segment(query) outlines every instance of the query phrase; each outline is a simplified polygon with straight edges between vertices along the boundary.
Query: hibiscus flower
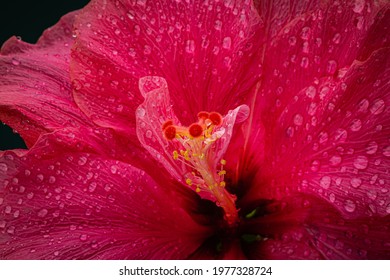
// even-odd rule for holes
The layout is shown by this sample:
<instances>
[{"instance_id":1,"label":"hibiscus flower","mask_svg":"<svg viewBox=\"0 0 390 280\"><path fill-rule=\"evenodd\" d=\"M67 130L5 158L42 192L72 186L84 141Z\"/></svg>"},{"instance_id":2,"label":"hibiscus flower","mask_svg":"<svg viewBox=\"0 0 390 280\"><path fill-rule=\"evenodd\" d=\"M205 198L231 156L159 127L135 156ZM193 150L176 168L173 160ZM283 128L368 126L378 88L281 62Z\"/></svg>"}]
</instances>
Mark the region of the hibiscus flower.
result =
<instances>
[{"instance_id":1,"label":"hibiscus flower","mask_svg":"<svg viewBox=\"0 0 390 280\"><path fill-rule=\"evenodd\" d=\"M0 259L336 259L388 259L390 255L390 112L389 5L384 1L217 1L154 1L92 0L84 9L67 14L53 27L45 31L37 43L32 45L13 37L3 44L0 59L0 119L17 131L23 138L28 148L0 152Z\"/></svg>"}]
</instances>

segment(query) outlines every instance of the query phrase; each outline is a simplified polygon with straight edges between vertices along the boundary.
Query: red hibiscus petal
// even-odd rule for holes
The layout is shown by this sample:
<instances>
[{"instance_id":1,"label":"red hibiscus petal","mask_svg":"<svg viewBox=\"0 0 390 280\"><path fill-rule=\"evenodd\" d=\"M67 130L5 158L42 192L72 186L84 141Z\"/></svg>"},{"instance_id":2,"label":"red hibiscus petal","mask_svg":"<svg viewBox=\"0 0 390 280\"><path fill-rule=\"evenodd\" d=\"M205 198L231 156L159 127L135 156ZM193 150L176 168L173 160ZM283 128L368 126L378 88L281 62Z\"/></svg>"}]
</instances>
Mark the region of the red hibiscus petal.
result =
<instances>
[{"instance_id":1,"label":"red hibiscus petal","mask_svg":"<svg viewBox=\"0 0 390 280\"><path fill-rule=\"evenodd\" d=\"M180 259L187 257L197 248L210 233L211 229L201 225L191 216L197 203L194 195L176 187L167 179L163 186L143 171L122 162L110 160L94 154L73 151L65 149L52 151L56 145L45 145L46 141L52 142L56 137L48 136L48 140L43 137L26 155L18 155L13 152L7 152L0 157L0 258L5 259Z\"/></svg>"},{"instance_id":2,"label":"red hibiscus petal","mask_svg":"<svg viewBox=\"0 0 390 280\"><path fill-rule=\"evenodd\" d=\"M65 126L88 126L89 122L81 111L76 106L71 96L71 88L69 77L69 69L70 47L72 43L72 24L77 11L64 16L55 26L45 31L35 46L23 42L14 37L10 39L2 46L0 58L0 73L2 77L0 91L0 119L19 132L28 146L33 146L40 134Z\"/></svg>"},{"instance_id":3,"label":"red hibiscus petal","mask_svg":"<svg viewBox=\"0 0 390 280\"><path fill-rule=\"evenodd\" d=\"M352 25L356 13L351 10L344 19L336 13L332 15L333 10L337 8L331 5L325 17L327 21L310 18L290 24L286 32L275 38L271 49L276 59L270 64L269 79L265 79L259 94L266 96L259 104L257 119L253 123L253 139L249 139L251 146L247 151L251 166L262 166L252 181L254 188L248 192L244 200L252 200L262 197L279 198L293 191L300 191L314 193L328 200L346 215L353 217L369 215L385 215L389 213L389 175L385 168L390 165L387 151L389 143L385 136L389 134L389 86L387 82L389 74L389 49L382 49L375 52L364 62L352 60L357 57L365 58L366 54L359 54L359 48L350 50L349 41L360 44L373 32L384 30L385 21L383 10L376 15L377 8L372 6L372 12L366 16L364 28ZM327 22L331 22L336 26L343 24L350 27L349 31L341 35L340 40L332 39L329 32L333 30ZM313 56L308 68L302 67L298 58L306 55ZM294 33L297 40L291 48L283 50L286 42ZM337 61L338 67L333 71L328 67L331 60ZM310 50L307 54L303 50L305 42L309 42ZM383 26L375 31L370 30L375 17L375 26ZM322 38L321 46L315 44L317 38ZM318 28L323 25L325 31L323 36ZM302 34L303 29L309 33ZM296 60L291 62L292 55ZM256 172L248 168L252 174Z\"/></svg>"},{"instance_id":4,"label":"red hibiscus petal","mask_svg":"<svg viewBox=\"0 0 390 280\"><path fill-rule=\"evenodd\" d=\"M258 66L253 58L255 47L252 41L257 23L257 16L252 7L242 1L223 2L217 1L208 2L198 1L194 3L165 1L161 2L149 1L128 2L122 1L92 1L84 10L77 22L77 39L73 49L72 76L76 85L75 97L80 106L96 123L130 133L134 131L135 121L134 111L142 101L138 88L138 80L145 76L160 76L167 80L171 93L175 112L181 121L190 121L201 110L225 112L239 105L240 100L248 93L256 78L253 73L258 72Z\"/></svg>"},{"instance_id":5,"label":"red hibiscus petal","mask_svg":"<svg viewBox=\"0 0 390 280\"><path fill-rule=\"evenodd\" d=\"M287 198L279 202L272 203L267 206L268 214L262 217L255 218L247 224L245 229L252 233L260 234L263 239L248 246L244 249L250 258L281 259L388 259L390 255L390 238L388 234L390 227L390 221L389 216L382 218L373 218L367 217L355 219L346 219L329 203L323 200L309 196L300 195Z\"/></svg>"}]
</instances>

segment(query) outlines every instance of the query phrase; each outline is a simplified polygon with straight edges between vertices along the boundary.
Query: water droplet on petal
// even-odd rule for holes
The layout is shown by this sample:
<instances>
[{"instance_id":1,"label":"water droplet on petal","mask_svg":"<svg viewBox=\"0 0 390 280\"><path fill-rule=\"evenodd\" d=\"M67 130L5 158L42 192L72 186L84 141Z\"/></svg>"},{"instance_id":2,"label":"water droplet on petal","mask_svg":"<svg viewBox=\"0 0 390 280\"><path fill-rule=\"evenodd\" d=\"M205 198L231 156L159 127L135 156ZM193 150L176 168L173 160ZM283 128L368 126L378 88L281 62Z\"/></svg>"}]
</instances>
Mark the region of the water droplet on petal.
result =
<instances>
[{"instance_id":1,"label":"water droplet on petal","mask_svg":"<svg viewBox=\"0 0 390 280\"><path fill-rule=\"evenodd\" d=\"M365 0L355 0L353 8L353 10L356 14L357 13L361 14L363 12L365 5Z\"/></svg>"},{"instance_id":2,"label":"water droplet on petal","mask_svg":"<svg viewBox=\"0 0 390 280\"><path fill-rule=\"evenodd\" d=\"M118 169L116 165L112 165L110 169L112 174L116 174L116 173Z\"/></svg>"},{"instance_id":3,"label":"water droplet on petal","mask_svg":"<svg viewBox=\"0 0 390 280\"><path fill-rule=\"evenodd\" d=\"M341 128L336 130L334 139L339 142L345 142L347 138L348 134L346 130Z\"/></svg>"},{"instance_id":4,"label":"water droplet on petal","mask_svg":"<svg viewBox=\"0 0 390 280\"><path fill-rule=\"evenodd\" d=\"M294 117L294 124L298 126L302 125L303 123L303 119L302 115L298 114L297 113Z\"/></svg>"},{"instance_id":5,"label":"water droplet on petal","mask_svg":"<svg viewBox=\"0 0 390 280\"><path fill-rule=\"evenodd\" d=\"M375 115L377 115L383 112L385 107L385 104L383 100L381 99L375 99L370 109L371 113Z\"/></svg>"},{"instance_id":6,"label":"water droplet on petal","mask_svg":"<svg viewBox=\"0 0 390 280\"><path fill-rule=\"evenodd\" d=\"M82 234L81 236L80 234L80 240L82 241L86 241L87 239L87 235L86 234Z\"/></svg>"},{"instance_id":7,"label":"water droplet on petal","mask_svg":"<svg viewBox=\"0 0 390 280\"><path fill-rule=\"evenodd\" d=\"M321 178L320 181L320 186L325 189L328 189L331 183L331 178L329 176L325 176Z\"/></svg>"},{"instance_id":8,"label":"water droplet on petal","mask_svg":"<svg viewBox=\"0 0 390 280\"><path fill-rule=\"evenodd\" d=\"M42 209L38 212L38 217L41 217L42 218L46 216L48 212L48 210L44 208Z\"/></svg>"},{"instance_id":9,"label":"water droplet on petal","mask_svg":"<svg viewBox=\"0 0 390 280\"><path fill-rule=\"evenodd\" d=\"M376 153L378 148L378 144L374 141L370 141L372 142L369 142L366 148L366 153L369 154L374 154Z\"/></svg>"},{"instance_id":10,"label":"water droplet on petal","mask_svg":"<svg viewBox=\"0 0 390 280\"><path fill-rule=\"evenodd\" d=\"M368 158L365 156L358 156L354 161L353 165L354 165L355 168L362 170L367 168L368 164Z\"/></svg>"},{"instance_id":11,"label":"water droplet on petal","mask_svg":"<svg viewBox=\"0 0 390 280\"><path fill-rule=\"evenodd\" d=\"M20 65L20 61L15 58L12 59L12 64L16 66Z\"/></svg>"},{"instance_id":12,"label":"water droplet on petal","mask_svg":"<svg viewBox=\"0 0 390 280\"><path fill-rule=\"evenodd\" d=\"M88 190L90 192L94 192L96 190L97 184L96 182L93 182L89 185Z\"/></svg>"},{"instance_id":13,"label":"water droplet on petal","mask_svg":"<svg viewBox=\"0 0 390 280\"><path fill-rule=\"evenodd\" d=\"M335 166L339 165L341 163L342 159L340 156L336 155L334 156L332 156L329 161L330 165Z\"/></svg>"},{"instance_id":14,"label":"water droplet on petal","mask_svg":"<svg viewBox=\"0 0 390 280\"><path fill-rule=\"evenodd\" d=\"M4 172L3 173L7 172L8 168L8 166L4 163L0 163L0 172Z\"/></svg>"},{"instance_id":15,"label":"water droplet on petal","mask_svg":"<svg viewBox=\"0 0 390 280\"><path fill-rule=\"evenodd\" d=\"M368 190L367 193L367 195L370 199L375 200L377 197L377 192L374 190Z\"/></svg>"},{"instance_id":16,"label":"water droplet on petal","mask_svg":"<svg viewBox=\"0 0 390 280\"><path fill-rule=\"evenodd\" d=\"M362 123L360 119L354 119L352 122L350 127L351 131L355 131L355 132L360 130L362 126Z\"/></svg>"},{"instance_id":17,"label":"water droplet on petal","mask_svg":"<svg viewBox=\"0 0 390 280\"><path fill-rule=\"evenodd\" d=\"M390 146L386 146L388 147L385 147L383 151L383 155L387 157L390 157Z\"/></svg>"},{"instance_id":18,"label":"water droplet on petal","mask_svg":"<svg viewBox=\"0 0 390 280\"><path fill-rule=\"evenodd\" d=\"M49 183L54 184L56 182L56 178L54 176L50 176L49 179Z\"/></svg>"},{"instance_id":19,"label":"water droplet on petal","mask_svg":"<svg viewBox=\"0 0 390 280\"><path fill-rule=\"evenodd\" d=\"M228 50L229 49L231 48L232 42L231 37L225 37L223 40L223 45L222 43L223 48Z\"/></svg>"},{"instance_id":20,"label":"water droplet on petal","mask_svg":"<svg viewBox=\"0 0 390 280\"><path fill-rule=\"evenodd\" d=\"M188 40L186 41L186 45L185 49L187 53L192 53L190 54L194 53L195 49L195 44L194 40Z\"/></svg>"},{"instance_id":21,"label":"water droplet on petal","mask_svg":"<svg viewBox=\"0 0 390 280\"><path fill-rule=\"evenodd\" d=\"M361 186L362 182L363 181L359 178L352 178L350 182L352 187L357 188Z\"/></svg>"},{"instance_id":22,"label":"water droplet on petal","mask_svg":"<svg viewBox=\"0 0 390 280\"><path fill-rule=\"evenodd\" d=\"M216 20L215 23L214 28L217 30L221 30L222 28L222 21L220 20Z\"/></svg>"},{"instance_id":23,"label":"water droplet on petal","mask_svg":"<svg viewBox=\"0 0 390 280\"><path fill-rule=\"evenodd\" d=\"M335 202L336 198L335 194L333 193L332 192L329 196L329 199L332 203Z\"/></svg>"},{"instance_id":24,"label":"water droplet on petal","mask_svg":"<svg viewBox=\"0 0 390 280\"><path fill-rule=\"evenodd\" d=\"M78 163L81 167L82 166L86 164L87 160L87 158L83 156L79 158Z\"/></svg>"},{"instance_id":25,"label":"water droplet on petal","mask_svg":"<svg viewBox=\"0 0 390 280\"><path fill-rule=\"evenodd\" d=\"M288 138L289 136L289 138L293 137L294 133L294 128L290 127L289 126L286 130L286 134Z\"/></svg>"},{"instance_id":26,"label":"water droplet on petal","mask_svg":"<svg viewBox=\"0 0 390 280\"><path fill-rule=\"evenodd\" d=\"M354 212L356 208L356 206L355 202L354 202L351 200L346 200L344 206L345 210L350 213Z\"/></svg>"}]
</instances>

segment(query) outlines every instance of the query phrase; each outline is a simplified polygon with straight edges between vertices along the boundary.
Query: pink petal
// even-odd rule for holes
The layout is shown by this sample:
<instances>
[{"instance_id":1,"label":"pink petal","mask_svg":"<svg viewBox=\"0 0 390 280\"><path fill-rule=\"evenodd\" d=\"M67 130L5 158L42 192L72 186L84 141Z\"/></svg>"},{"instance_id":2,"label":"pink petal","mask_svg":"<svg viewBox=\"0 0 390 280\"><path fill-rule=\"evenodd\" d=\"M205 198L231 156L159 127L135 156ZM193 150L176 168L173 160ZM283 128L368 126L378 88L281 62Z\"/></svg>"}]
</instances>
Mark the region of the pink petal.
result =
<instances>
[{"instance_id":1,"label":"pink petal","mask_svg":"<svg viewBox=\"0 0 390 280\"><path fill-rule=\"evenodd\" d=\"M56 138L48 136L48 140L43 138L25 155L18 155L13 152L7 152L0 157L0 259L184 259L198 248L211 232L212 228L200 225L191 214L197 204L197 198L191 193L185 192L167 180L162 184L152 178L145 172L122 162L110 160L94 154L81 152L77 153L66 149L52 151L56 145L44 145L47 141L51 142Z\"/></svg>"},{"instance_id":2,"label":"pink petal","mask_svg":"<svg viewBox=\"0 0 390 280\"><path fill-rule=\"evenodd\" d=\"M390 238L388 234L390 227L390 217L378 218L367 217L355 219L346 219L327 202L311 196L299 196L287 197L282 201L269 204L267 208L267 215L250 220L244 229L254 234L260 234L264 239L249 245L244 249L250 258L282 259L388 259L390 255Z\"/></svg>"},{"instance_id":3,"label":"pink petal","mask_svg":"<svg viewBox=\"0 0 390 280\"><path fill-rule=\"evenodd\" d=\"M309 192L324 198L332 203L347 216L352 217L371 215L383 216L389 214L389 175L387 171L390 162L386 152L389 143L385 136L389 134L389 113L388 106L390 99L388 79L389 73L389 49L381 49L375 52L364 62L352 60L357 56L363 57L358 48L349 48L351 41L354 46L361 43L367 38L378 8L373 6L371 13L366 15L364 28L360 29L352 24L357 13L349 11L341 17L334 11L335 7L331 6L324 19L307 17L302 21L294 21L288 27L289 32L282 32L274 41L269 51L275 59L269 62L269 69L274 69L268 73L258 95L266 98L259 99L258 108L252 128L252 137L247 149L247 167L252 173L252 180L254 188L247 193L242 203L263 197L280 198L293 191ZM348 33L341 33L340 39L334 40L329 32L333 30L327 22L332 22L342 30L340 26L349 26ZM374 26L382 26L382 32L386 21L381 12ZM300 63L303 56L311 56L308 68L302 67ZM292 35L298 40L289 48L284 47ZM303 50L305 42L309 42L310 50L307 54ZM317 37L322 39L321 45L316 45ZM334 65L333 60L338 65L335 69L327 67ZM242 176L246 179L244 166ZM252 170L256 167L262 166L256 171ZM302 34L303 29L309 33Z\"/></svg>"},{"instance_id":4,"label":"pink petal","mask_svg":"<svg viewBox=\"0 0 390 280\"><path fill-rule=\"evenodd\" d=\"M252 41L258 18L251 5L240 1L225 2L215 1L210 2L197 1L189 3L185 1L176 2L168 1L142 1L129 3L125 1L92 1L83 11L77 22L77 39L73 49L72 78L77 85L75 96L80 107L97 123L103 126L108 126L127 133L134 131L135 117L133 113L142 100L138 88L139 78L146 76L160 76L167 80L170 89L175 112L181 121L189 121L201 110L226 112L240 104L242 98L249 93L256 77L253 73L260 72L253 53L256 48Z\"/></svg>"},{"instance_id":5,"label":"pink petal","mask_svg":"<svg viewBox=\"0 0 390 280\"><path fill-rule=\"evenodd\" d=\"M162 128L163 123L168 120L172 120L175 125L182 125L172 109L171 101L170 97L173 96L169 93L167 82L162 77L147 77L140 78L140 84L139 82L140 92L146 100L136 109L137 135L139 140L143 146L157 162L159 162L174 179L186 185L184 181L193 170L186 165L182 164L182 162L174 159L173 152L184 149L179 142L169 141L164 138ZM249 109L246 105L242 105L233 110L229 111L227 115L223 117L223 122L216 133L222 133L212 146L207 151L206 157L210 159L212 165L212 171L216 169L224 155L229 144L233 131L234 124L245 120L249 113ZM208 192L200 192L202 198L215 201L215 196ZM191 187L196 190L195 184Z\"/></svg>"},{"instance_id":6,"label":"pink petal","mask_svg":"<svg viewBox=\"0 0 390 280\"><path fill-rule=\"evenodd\" d=\"M46 30L35 46L23 42L14 37L10 39L2 46L0 58L0 73L2 77L0 91L0 119L19 132L28 146L32 146L41 134L65 126L89 126L90 123L76 106L71 96L71 87L69 77L69 67L70 49L73 39L71 35L72 24L77 11L65 16L53 27Z\"/></svg>"}]
</instances>

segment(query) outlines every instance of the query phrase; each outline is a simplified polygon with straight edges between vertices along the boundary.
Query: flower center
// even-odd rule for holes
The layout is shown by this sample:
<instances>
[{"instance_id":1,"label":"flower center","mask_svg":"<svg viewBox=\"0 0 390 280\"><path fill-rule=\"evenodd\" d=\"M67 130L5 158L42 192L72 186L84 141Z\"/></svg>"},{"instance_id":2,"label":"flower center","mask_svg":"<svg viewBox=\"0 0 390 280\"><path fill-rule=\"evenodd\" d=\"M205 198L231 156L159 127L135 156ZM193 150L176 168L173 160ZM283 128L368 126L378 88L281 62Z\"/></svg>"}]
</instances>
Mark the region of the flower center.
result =
<instances>
[{"instance_id":1,"label":"flower center","mask_svg":"<svg viewBox=\"0 0 390 280\"><path fill-rule=\"evenodd\" d=\"M187 127L174 124L173 120L168 120L162 124L162 132L164 137L169 141L176 142L179 149L175 149L172 154L173 159L185 166L188 171L184 176L186 185L198 193L206 193L205 196L212 196L218 206L224 210L225 215L225 219L229 225L233 225L237 223L238 219L238 211L235 205L236 197L228 192L225 187L226 183L224 179L226 174L224 167L226 164L226 160L222 159L218 162L215 144L225 133L225 128L222 126L223 118L218 112L205 112L198 113L198 122L194 123Z\"/></svg>"}]
</instances>

